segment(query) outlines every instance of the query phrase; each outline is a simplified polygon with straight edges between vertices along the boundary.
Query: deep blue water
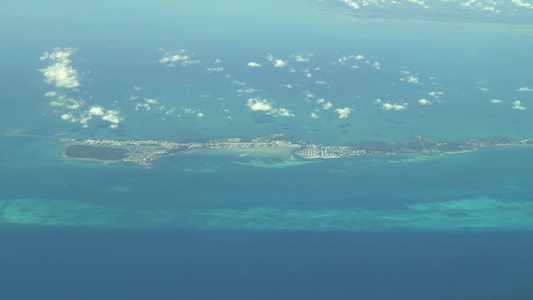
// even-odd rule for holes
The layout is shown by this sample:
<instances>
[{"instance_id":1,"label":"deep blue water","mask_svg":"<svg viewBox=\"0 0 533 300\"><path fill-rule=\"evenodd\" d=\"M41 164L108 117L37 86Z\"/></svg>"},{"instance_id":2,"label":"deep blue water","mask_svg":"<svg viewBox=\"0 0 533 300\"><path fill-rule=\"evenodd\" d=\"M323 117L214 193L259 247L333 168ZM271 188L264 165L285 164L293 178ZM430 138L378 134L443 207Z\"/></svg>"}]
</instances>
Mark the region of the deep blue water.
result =
<instances>
[{"instance_id":1,"label":"deep blue water","mask_svg":"<svg viewBox=\"0 0 533 300\"><path fill-rule=\"evenodd\" d=\"M304 232L264 233L145 230L97 230L82 228L28 228L4 228L0 233L2 244L0 252L0 297L7 299L444 299L530 299L533 292L531 287L533 260L530 254L533 240L528 232L470 234L424 233L321 233Z\"/></svg>"}]
</instances>

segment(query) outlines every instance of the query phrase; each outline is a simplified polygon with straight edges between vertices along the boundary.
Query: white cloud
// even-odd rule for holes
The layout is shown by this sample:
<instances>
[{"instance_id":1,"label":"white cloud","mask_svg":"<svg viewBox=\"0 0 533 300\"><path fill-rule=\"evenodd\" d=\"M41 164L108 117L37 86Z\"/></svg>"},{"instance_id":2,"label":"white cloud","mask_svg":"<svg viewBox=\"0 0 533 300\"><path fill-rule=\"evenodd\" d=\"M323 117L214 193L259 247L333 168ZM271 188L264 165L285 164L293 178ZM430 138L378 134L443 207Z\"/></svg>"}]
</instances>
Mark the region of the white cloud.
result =
<instances>
[{"instance_id":1,"label":"white cloud","mask_svg":"<svg viewBox=\"0 0 533 300\"><path fill-rule=\"evenodd\" d=\"M104 116L102 116L102 120L114 124L119 124L120 120L119 112L116 110L107 110Z\"/></svg>"},{"instance_id":2,"label":"white cloud","mask_svg":"<svg viewBox=\"0 0 533 300\"><path fill-rule=\"evenodd\" d=\"M318 111L320 110L316 109L315 110L311 112L310 116L315 119L318 119L319 117L320 112Z\"/></svg>"},{"instance_id":3,"label":"white cloud","mask_svg":"<svg viewBox=\"0 0 533 300\"><path fill-rule=\"evenodd\" d=\"M137 86L133 86L133 88L132 86L133 90L137 91L141 90L141 87Z\"/></svg>"},{"instance_id":4,"label":"white cloud","mask_svg":"<svg viewBox=\"0 0 533 300\"><path fill-rule=\"evenodd\" d=\"M312 58L313 54L297 54L299 55L293 54L292 53L290 57L294 58L296 62L309 62L311 56Z\"/></svg>"},{"instance_id":5,"label":"white cloud","mask_svg":"<svg viewBox=\"0 0 533 300\"><path fill-rule=\"evenodd\" d=\"M79 108L84 105L84 101L82 100L78 100L71 98L69 98L63 95L58 95L53 101L49 102L49 105L55 107L62 107L71 110L75 110ZM55 93L54 91L54 95L56 95ZM54 96L50 96L48 97L52 97Z\"/></svg>"},{"instance_id":6,"label":"white cloud","mask_svg":"<svg viewBox=\"0 0 533 300\"><path fill-rule=\"evenodd\" d=\"M62 120L66 120L68 121L73 119L74 118L72 114L70 113L65 113L67 114L62 114L61 117Z\"/></svg>"},{"instance_id":7,"label":"white cloud","mask_svg":"<svg viewBox=\"0 0 533 300\"><path fill-rule=\"evenodd\" d=\"M284 85L285 88L289 88L290 89L294 87L290 84L288 84Z\"/></svg>"},{"instance_id":8,"label":"white cloud","mask_svg":"<svg viewBox=\"0 0 533 300\"><path fill-rule=\"evenodd\" d=\"M315 84L318 85L324 85L328 83L325 81L316 81Z\"/></svg>"},{"instance_id":9,"label":"white cloud","mask_svg":"<svg viewBox=\"0 0 533 300\"><path fill-rule=\"evenodd\" d=\"M138 103L137 105L136 103L135 110L138 111L142 108L143 108L148 111L151 110L151 106L149 104L145 103L141 104L142 103Z\"/></svg>"},{"instance_id":10,"label":"white cloud","mask_svg":"<svg viewBox=\"0 0 533 300\"><path fill-rule=\"evenodd\" d=\"M54 91L51 91L46 93L43 95L46 97L54 97L58 94Z\"/></svg>"},{"instance_id":11,"label":"white cloud","mask_svg":"<svg viewBox=\"0 0 533 300\"><path fill-rule=\"evenodd\" d=\"M219 72L223 71L225 69L222 67L216 67L212 68L206 68L206 70L208 73Z\"/></svg>"},{"instance_id":12,"label":"white cloud","mask_svg":"<svg viewBox=\"0 0 533 300\"><path fill-rule=\"evenodd\" d=\"M521 101L517 101L519 100L513 102L513 109L520 110L525 110L526 108L522 105Z\"/></svg>"},{"instance_id":13,"label":"white cloud","mask_svg":"<svg viewBox=\"0 0 533 300\"><path fill-rule=\"evenodd\" d=\"M95 116L103 116L105 113L105 109L103 107L99 106L92 106L88 111L89 114Z\"/></svg>"},{"instance_id":14,"label":"white cloud","mask_svg":"<svg viewBox=\"0 0 533 300\"><path fill-rule=\"evenodd\" d=\"M328 103L324 103L322 108L325 110L328 110L332 108L333 106L331 102L326 102Z\"/></svg>"},{"instance_id":15,"label":"white cloud","mask_svg":"<svg viewBox=\"0 0 533 300\"><path fill-rule=\"evenodd\" d=\"M382 103L382 108L386 110L394 110L398 111L407 109L407 103L400 104L394 103L393 104L389 103Z\"/></svg>"},{"instance_id":16,"label":"white cloud","mask_svg":"<svg viewBox=\"0 0 533 300\"><path fill-rule=\"evenodd\" d=\"M422 105L432 105L431 101L429 101L425 99L422 99L418 100L419 104Z\"/></svg>"},{"instance_id":17,"label":"white cloud","mask_svg":"<svg viewBox=\"0 0 533 300\"><path fill-rule=\"evenodd\" d=\"M39 59L43 61L48 60L52 63L45 68L39 70L43 75L46 83L56 86L56 87L72 89L80 86L78 72L70 65L71 61L69 57L76 52L76 49L70 48L63 48L56 47L52 53L45 52Z\"/></svg>"},{"instance_id":18,"label":"white cloud","mask_svg":"<svg viewBox=\"0 0 533 300\"><path fill-rule=\"evenodd\" d=\"M288 62L277 58L274 58L272 54L269 53L266 58L271 62L273 63L274 67L286 67L288 63L286 63Z\"/></svg>"},{"instance_id":19,"label":"white cloud","mask_svg":"<svg viewBox=\"0 0 533 300\"><path fill-rule=\"evenodd\" d=\"M496 104L502 103L504 101L496 99L492 99L491 102L491 103Z\"/></svg>"},{"instance_id":20,"label":"white cloud","mask_svg":"<svg viewBox=\"0 0 533 300\"><path fill-rule=\"evenodd\" d=\"M262 67L262 65L258 63L254 62L250 62L246 65L249 67L255 68Z\"/></svg>"},{"instance_id":21,"label":"white cloud","mask_svg":"<svg viewBox=\"0 0 533 300\"><path fill-rule=\"evenodd\" d=\"M316 103L325 103L325 99L321 98L321 99L316 100Z\"/></svg>"},{"instance_id":22,"label":"white cloud","mask_svg":"<svg viewBox=\"0 0 533 300\"><path fill-rule=\"evenodd\" d=\"M278 109L273 109L272 112L273 113L277 114L278 116L287 117L294 117L295 115L289 110L285 108L280 108Z\"/></svg>"},{"instance_id":23,"label":"white cloud","mask_svg":"<svg viewBox=\"0 0 533 300\"><path fill-rule=\"evenodd\" d=\"M412 75L408 75L408 76L406 81L410 83L417 84L420 82L420 78L418 76Z\"/></svg>"},{"instance_id":24,"label":"white cloud","mask_svg":"<svg viewBox=\"0 0 533 300\"><path fill-rule=\"evenodd\" d=\"M185 66L191 64L195 64L200 62L200 60L195 60L191 59L192 53L190 54L189 55L185 49L177 49L179 50L172 51L168 51L164 52L162 57L158 59L158 63L164 64L171 67L175 66L175 63L179 63L183 66ZM161 49L159 50L163 50L165 49Z\"/></svg>"},{"instance_id":25,"label":"white cloud","mask_svg":"<svg viewBox=\"0 0 533 300\"><path fill-rule=\"evenodd\" d=\"M255 98L249 98L246 105L247 106L253 111L268 111L272 110L272 103L269 102L265 99Z\"/></svg>"},{"instance_id":26,"label":"white cloud","mask_svg":"<svg viewBox=\"0 0 533 300\"><path fill-rule=\"evenodd\" d=\"M355 55L355 60L363 60L366 58L362 55L360 54L356 56Z\"/></svg>"},{"instance_id":27,"label":"white cloud","mask_svg":"<svg viewBox=\"0 0 533 300\"><path fill-rule=\"evenodd\" d=\"M157 104L158 102L158 100L157 99L145 98L144 101L148 104Z\"/></svg>"},{"instance_id":28,"label":"white cloud","mask_svg":"<svg viewBox=\"0 0 533 300\"><path fill-rule=\"evenodd\" d=\"M511 0L511 4L512 3L520 7L528 8L532 9L533 7L533 5L531 3L527 3L520 0Z\"/></svg>"},{"instance_id":29,"label":"white cloud","mask_svg":"<svg viewBox=\"0 0 533 300\"><path fill-rule=\"evenodd\" d=\"M241 89L237 90L237 93L241 96L242 96L246 94L258 93L262 91L261 89L245 88L247 89Z\"/></svg>"},{"instance_id":30,"label":"white cloud","mask_svg":"<svg viewBox=\"0 0 533 300\"><path fill-rule=\"evenodd\" d=\"M522 92L529 92L533 91L533 89L528 87L524 87L526 86L522 87L518 89L517 90L517 91Z\"/></svg>"},{"instance_id":31,"label":"white cloud","mask_svg":"<svg viewBox=\"0 0 533 300\"><path fill-rule=\"evenodd\" d=\"M431 91L433 92L429 92L428 95L434 97L438 99L438 98L444 94L443 92L437 91Z\"/></svg>"},{"instance_id":32,"label":"white cloud","mask_svg":"<svg viewBox=\"0 0 533 300\"><path fill-rule=\"evenodd\" d=\"M276 59L278 60L275 60L274 65L274 67L283 67L287 66L287 62L280 59Z\"/></svg>"},{"instance_id":33,"label":"white cloud","mask_svg":"<svg viewBox=\"0 0 533 300\"><path fill-rule=\"evenodd\" d=\"M204 113L200 112L196 115L200 118L204 117Z\"/></svg>"},{"instance_id":34,"label":"white cloud","mask_svg":"<svg viewBox=\"0 0 533 300\"><path fill-rule=\"evenodd\" d=\"M424 1L420 0L409 0L407 1L421 6L425 8L429 8L428 4L427 6L426 3Z\"/></svg>"},{"instance_id":35,"label":"white cloud","mask_svg":"<svg viewBox=\"0 0 533 300\"><path fill-rule=\"evenodd\" d=\"M354 9L358 9L360 8L359 3L358 5L355 1L351 0L341 0L345 3L350 7Z\"/></svg>"},{"instance_id":36,"label":"white cloud","mask_svg":"<svg viewBox=\"0 0 533 300\"><path fill-rule=\"evenodd\" d=\"M381 68L380 63L376 61L377 62L374 62L373 66L376 70L380 70Z\"/></svg>"},{"instance_id":37,"label":"white cloud","mask_svg":"<svg viewBox=\"0 0 533 300\"><path fill-rule=\"evenodd\" d=\"M346 107L341 109L339 108L334 111L339 114L339 119L341 119L348 118L349 114L354 110L350 109L352 108Z\"/></svg>"}]
</instances>

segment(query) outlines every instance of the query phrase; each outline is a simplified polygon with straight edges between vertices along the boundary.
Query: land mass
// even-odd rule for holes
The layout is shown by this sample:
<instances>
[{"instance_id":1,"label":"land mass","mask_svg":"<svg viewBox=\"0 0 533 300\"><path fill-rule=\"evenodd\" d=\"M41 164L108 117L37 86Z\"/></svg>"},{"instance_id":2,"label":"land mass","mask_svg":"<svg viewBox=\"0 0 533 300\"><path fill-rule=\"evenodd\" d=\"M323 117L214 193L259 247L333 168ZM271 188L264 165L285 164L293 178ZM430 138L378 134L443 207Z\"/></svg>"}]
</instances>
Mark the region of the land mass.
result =
<instances>
[{"instance_id":1,"label":"land mass","mask_svg":"<svg viewBox=\"0 0 533 300\"><path fill-rule=\"evenodd\" d=\"M209 141L204 143L196 142L181 143L168 141L146 140L77 139L63 138L63 142L75 143L67 147L64 153L69 158L88 158L106 161L115 160L129 161L139 165L150 165L155 160L164 156L197 149L228 149L233 148L237 149L252 148L284 148L290 151L297 157L301 159L335 159L353 156L413 154L446 153L455 153L473 151L481 148L505 146L533 144L533 139L512 140L504 138L499 138L480 140L476 139L466 140L432 141L417 135L414 140L406 143L358 145L338 146L327 146L319 144L309 144L303 141L290 141L282 139L283 134L276 134L263 138L257 138L247 141L240 138L228 138Z\"/></svg>"},{"instance_id":2,"label":"land mass","mask_svg":"<svg viewBox=\"0 0 533 300\"><path fill-rule=\"evenodd\" d=\"M120 160L124 159L128 151L123 149L118 148L106 147L100 147L82 144L83 145L71 145L66 148L64 153L66 157L75 158L94 159L107 161Z\"/></svg>"}]
</instances>

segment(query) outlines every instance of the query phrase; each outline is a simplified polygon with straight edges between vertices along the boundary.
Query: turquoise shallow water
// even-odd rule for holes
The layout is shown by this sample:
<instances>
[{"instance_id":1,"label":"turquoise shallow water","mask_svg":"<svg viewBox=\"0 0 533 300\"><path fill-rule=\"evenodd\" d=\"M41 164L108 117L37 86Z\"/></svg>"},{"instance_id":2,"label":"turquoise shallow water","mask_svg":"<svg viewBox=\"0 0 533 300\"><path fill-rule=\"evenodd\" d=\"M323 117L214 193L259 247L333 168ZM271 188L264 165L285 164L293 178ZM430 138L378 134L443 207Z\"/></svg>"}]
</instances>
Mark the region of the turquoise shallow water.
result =
<instances>
[{"instance_id":1,"label":"turquoise shallow water","mask_svg":"<svg viewBox=\"0 0 533 300\"><path fill-rule=\"evenodd\" d=\"M3 221L7 223L61 225L76 226L188 228L219 230L390 230L531 230L530 175L531 146L518 146L484 149L473 152L448 155L366 157L347 158L339 160L290 162L277 157L270 157L210 152L193 154L187 153L160 159L153 166L147 167L121 162L109 164L71 160L61 157L62 143L55 139L20 137L4 137L6 147L3 155L8 176L3 179Z\"/></svg>"}]
</instances>

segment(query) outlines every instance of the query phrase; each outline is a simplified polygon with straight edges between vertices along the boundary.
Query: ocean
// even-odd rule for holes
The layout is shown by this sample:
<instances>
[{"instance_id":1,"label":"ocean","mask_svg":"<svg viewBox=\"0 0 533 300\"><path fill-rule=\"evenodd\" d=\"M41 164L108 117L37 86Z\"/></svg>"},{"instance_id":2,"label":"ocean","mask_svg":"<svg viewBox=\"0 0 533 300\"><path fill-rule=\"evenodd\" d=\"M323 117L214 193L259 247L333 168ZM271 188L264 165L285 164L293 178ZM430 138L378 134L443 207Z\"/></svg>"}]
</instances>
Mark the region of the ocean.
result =
<instances>
[{"instance_id":1,"label":"ocean","mask_svg":"<svg viewBox=\"0 0 533 300\"><path fill-rule=\"evenodd\" d=\"M10 3L0 13L8 26L1 30L0 84L3 93L0 102L0 297L10 299L531 299L532 199L532 143L519 143L451 153L422 151L391 155L367 155L333 159L305 159L284 148L199 149L158 158L146 167L123 161L110 162L73 159L63 155L67 146L87 139L142 140L199 143L225 138L255 139L283 133L282 139L303 145L375 147L413 141L419 138L442 143L503 138L514 141L532 139L530 50L533 42L528 6L482 2L477 7L438 1L374 4L362 1L229 1L223 5L215 1L133 1L125 5L121 1L71 2L53 0L54 5Z\"/></svg>"}]
</instances>

